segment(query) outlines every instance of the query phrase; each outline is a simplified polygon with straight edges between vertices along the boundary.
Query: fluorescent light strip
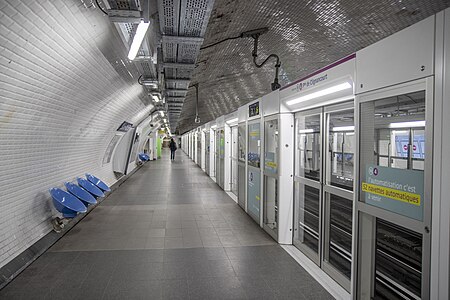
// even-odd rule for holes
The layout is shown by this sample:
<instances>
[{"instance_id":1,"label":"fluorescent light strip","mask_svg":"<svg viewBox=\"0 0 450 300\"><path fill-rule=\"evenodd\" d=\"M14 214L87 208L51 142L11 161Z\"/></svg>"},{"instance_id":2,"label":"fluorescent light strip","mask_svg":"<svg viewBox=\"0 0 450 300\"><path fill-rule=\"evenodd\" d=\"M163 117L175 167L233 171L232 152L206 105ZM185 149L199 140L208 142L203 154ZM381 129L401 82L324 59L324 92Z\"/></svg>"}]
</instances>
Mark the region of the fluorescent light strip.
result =
<instances>
[{"instance_id":1,"label":"fluorescent light strip","mask_svg":"<svg viewBox=\"0 0 450 300\"><path fill-rule=\"evenodd\" d=\"M228 124L234 123L238 121L238 118L234 118L225 122Z\"/></svg>"},{"instance_id":2,"label":"fluorescent light strip","mask_svg":"<svg viewBox=\"0 0 450 300\"><path fill-rule=\"evenodd\" d=\"M406 128L421 127L425 127L425 121L411 121L409 122L405 122L391 123L389 124L389 128Z\"/></svg>"},{"instance_id":3,"label":"fluorescent light strip","mask_svg":"<svg viewBox=\"0 0 450 300\"><path fill-rule=\"evenodd\" d=\"M210 127L211 129L215 129L217 126L218 125L214 125Z\"/></svg>"},{"instance_id":4,"label":"fluorescent light strip","mask_svg":"<svg viewBox=\"0 0 450 300\"><path fill-rule=\"evenodd\" d=\"M334 132L352 131L356 130L355 129L355 126L342 126L340 127L333 127L332 130Z\"/></svg>"},{"instance_id":5,"label":"fluorescent light strip","mask_svg":"<svg viewBox=\"0 0 450 300\"><path fill-rule=\"evenodd\" d=\"M147 31L150 24L149 22L147 23L143 23L145 22L141 21L138 26L135 34L133 38L133 41L130 48L128 56L128 59L133 60L134 60L140 48Z\"/></svg>"},{"instance_id":6,"label":"fluorescent light strip","mask_svg":"<svg viewBox=\"0 0 450 300\"><path fill-rule=\"evenodd\" d=\"M299 132L300 134L309 133L313 133L314 131L314 129L300 129Z\"/></svg>"},{"instance_id":7,"label":"fluorescent light strip","mask_svg":"<svg viewBox=\"0 0 450 300\"><path fill-rule=\"evenodd\" d=\"M286 104L290 106L302 102L320 97L338 92L344 90L352 88L351 84L347 82L346 82L339 84L319 91L300 97L286 102Z\"/></svg>"}]
</instances>

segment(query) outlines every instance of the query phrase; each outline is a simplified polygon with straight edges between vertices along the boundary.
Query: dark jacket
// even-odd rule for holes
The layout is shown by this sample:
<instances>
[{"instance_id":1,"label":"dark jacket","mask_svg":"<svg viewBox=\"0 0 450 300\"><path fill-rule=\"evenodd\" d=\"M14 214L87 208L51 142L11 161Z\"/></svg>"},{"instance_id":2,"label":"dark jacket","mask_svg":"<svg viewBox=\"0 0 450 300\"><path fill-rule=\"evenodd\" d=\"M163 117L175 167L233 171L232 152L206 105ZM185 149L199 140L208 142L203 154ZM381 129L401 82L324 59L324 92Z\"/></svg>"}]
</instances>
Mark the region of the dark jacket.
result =
<instances>
[{"instance_id":1,"label":"dark jacket","mask_svg":"<svg viewBox=\"0 0 450 300\"><path fill-rule=\"evenodd\" d=\"M169 145L169 147L171 151L175 151L177 148L176 143L173 141L171 141Z\"/></svg>"}]
</instances>

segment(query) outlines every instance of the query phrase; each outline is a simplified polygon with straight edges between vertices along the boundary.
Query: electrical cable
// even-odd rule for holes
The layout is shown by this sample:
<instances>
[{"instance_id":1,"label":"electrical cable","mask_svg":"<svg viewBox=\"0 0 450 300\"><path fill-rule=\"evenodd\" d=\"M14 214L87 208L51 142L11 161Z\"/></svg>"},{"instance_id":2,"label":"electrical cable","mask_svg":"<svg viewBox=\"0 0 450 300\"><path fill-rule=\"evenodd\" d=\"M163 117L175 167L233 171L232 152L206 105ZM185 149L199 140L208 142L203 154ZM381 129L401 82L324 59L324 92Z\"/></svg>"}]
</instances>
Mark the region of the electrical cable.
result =
<instances>
[{"instance_id":1,"label":"electrical cable","mask_svg":"<svg viewBox=\"0 0 450 300\"><path fill-rule=\"evenodd\" d=\"M275 68L275 76L274 81L271 85L273 91L274 90L279 89L281 86L278 81L279 71L281 64L279 56L275 54L270 54L263 62L258 64L257 61L258 54L257 53L258 44L259 36L267 32L269 28L265 27L266 28L261 28L249 31L243 32L239 35L234 37L230 37L208 45L201 47L200 50L203 50L217 45L222 43L226 41L242 38L250 37L254 39L254 47L252 53L254 63L257 68L261 68L267 63L269 59L274 58L276 59Z\"/></svg>"},{"instance_id":2,"label":"electrical cable","mask_svg":"<svg viewBox=\"0 0 450 300\"><path fill-rule=\"evenodd\" d=\"M140 75L138 79L139 80L137 80L140 85L143 85L141 79L143 76L144 75Z\"/></svg>"},{"instance_id":3,"label":"electrical cable","mask_svg":"<svg viewBox=\"0 0 450 300\"><path fill-rule=\"evenodd\" d=\"M274 54L270 54L262 63L258 64L257 61L258 54L257 53L258 46L258 42L260 34L256 34L251 37L254 39L254 48L252 52L253 60L254 63L257 68L260 68L266 64L270 58L274 58L276 59L275 68L275 76L274 81L271 85L271 87L273 91L278 89L282 86L279 83L278 79L279 73L279 68L281 67L281 63L278 55Z\"/></svg>"},{"instance_id":4,"label":"electrical cable","mask_svg":"<svg viewBox=\"0 0 450 300\"><path fill-rule=\"evenodd\" d=\"M106 15L108 15L108 14L99 4L98 0L95 0L96 3L98 8Z\"/></svg>"},{"instance_id":5,"label":"electrical cable","mask_svg":"<svg viewBox=\"0 0 450 300\"><path fill-rule=\"evenodd\" d=\"M202 50L212 47L229 40L233 40L235 39L242 38L242 33L241 35L234 37L227 38L222 40L206 46L201 47L200 50Z\"/></svg>"}]
</instances>

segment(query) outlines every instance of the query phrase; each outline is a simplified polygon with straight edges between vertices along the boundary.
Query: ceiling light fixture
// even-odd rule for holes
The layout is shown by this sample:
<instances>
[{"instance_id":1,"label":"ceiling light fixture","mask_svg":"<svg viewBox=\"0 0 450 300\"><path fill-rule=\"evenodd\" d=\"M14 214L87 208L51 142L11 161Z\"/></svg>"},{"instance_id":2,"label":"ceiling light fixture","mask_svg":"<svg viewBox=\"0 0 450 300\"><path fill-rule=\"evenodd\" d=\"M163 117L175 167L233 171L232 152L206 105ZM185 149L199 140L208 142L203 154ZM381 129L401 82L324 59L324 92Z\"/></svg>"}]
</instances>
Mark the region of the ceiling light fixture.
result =
<instances>
[{"instance_id":1,"label":"ceiling light fixture","mask_svg":"<svg viewBox=\"0 0 450 300\"><path fill-rule=\"evenodd\" d=\"M128 59L133 60L134 60L140 48L147 31L150 24L149 22L145 23L141 21L138 26L132 42L131 46L129 50Z\"/></svg>"},{"instance_id":2,"label":"ceiling light fixture","mask_svg":"<svg viewBox=\"0 0 450 300\"><path fill-rule=\"evenodd\" d=\"M352 88L351 84L347 82L346 82L339 84L319 91L303 96L300 97L286 102L286 104L290 106L302 102L331 94L348 89Z\"/></svg>"},{"instance_id":3,"label":"ceiling light fixture","mask_svg":"<svg viewBox=\"0 0 450 300\"><path fill-rule=\"evenodd\" d=\"M299 132L301 134L309 133L313 133L314 131L314 129L309 128L311 129L300 129Z\"/></svg>"},{"instance_id":4,"label":"ceiling light fixture","mask_svg":"<svg viewBox=\"0 0 450 300\"><path fill-rule=\"evenodd\" d=\"M391 123L389 124L389 128L408 128L421 127L425 127L426 122L424 120L422 121L415 121L405 122Z\"/></svg>"},{"instance_id":5,"label":"ceiling light fixture","mask_svg":"<svg viewBox=\"0 0 450 300\"><path fill-rule=\"evenodd\" d=\"M339 127L333 127L331 130L331 131L336 132L353 131L355 130L355 126L343 126Z\"/></svg>"},{"instance_id":6,"label":"ceiling light fixture","mask_svg":"<svg viewBox=\"0 0 450 300\"><path fill-rule=\"evenodd\" d=\"M213 129L217 128L217 125L213 125L209 128Z\"/></svg>"},{"instance_id":7,"label":"ceiling light fixture","mask_svg":"<svg viewBox=\"0 0 450 300\"><path fill-rule=\"evenodd\" d=\"M155 102L159 102L160 100L158 96L156 95L152 95L152 97Z\"/></svg>"}]
</instances>

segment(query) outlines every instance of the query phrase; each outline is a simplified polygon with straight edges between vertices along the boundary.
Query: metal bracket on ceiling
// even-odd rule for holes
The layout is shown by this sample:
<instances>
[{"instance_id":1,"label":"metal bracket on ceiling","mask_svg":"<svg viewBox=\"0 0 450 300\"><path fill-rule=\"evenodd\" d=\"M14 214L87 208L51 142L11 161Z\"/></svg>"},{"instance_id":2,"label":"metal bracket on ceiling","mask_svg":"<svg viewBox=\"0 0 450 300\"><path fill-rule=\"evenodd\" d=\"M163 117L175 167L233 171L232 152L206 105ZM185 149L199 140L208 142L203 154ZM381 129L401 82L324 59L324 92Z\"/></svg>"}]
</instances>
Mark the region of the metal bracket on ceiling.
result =
<instances>
[{"instance_id":1,"label":"metal bracket on ceiling","mask_svg":"<svg viewBox=\"0 0 450 300\"><path fill-rule=\"evenodd\" d=\"M159 81L156 79L149 77L144 77L142 74L138 79L138 83L141 85L147 86L152 89L158 89L159 85Z\"/></svg>"}]
</instances>

